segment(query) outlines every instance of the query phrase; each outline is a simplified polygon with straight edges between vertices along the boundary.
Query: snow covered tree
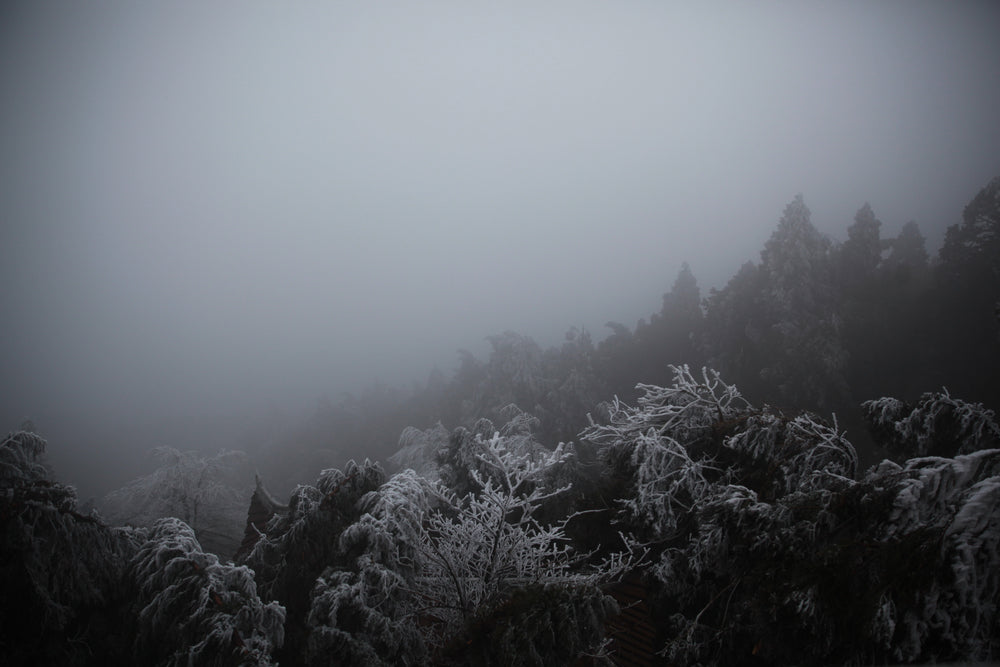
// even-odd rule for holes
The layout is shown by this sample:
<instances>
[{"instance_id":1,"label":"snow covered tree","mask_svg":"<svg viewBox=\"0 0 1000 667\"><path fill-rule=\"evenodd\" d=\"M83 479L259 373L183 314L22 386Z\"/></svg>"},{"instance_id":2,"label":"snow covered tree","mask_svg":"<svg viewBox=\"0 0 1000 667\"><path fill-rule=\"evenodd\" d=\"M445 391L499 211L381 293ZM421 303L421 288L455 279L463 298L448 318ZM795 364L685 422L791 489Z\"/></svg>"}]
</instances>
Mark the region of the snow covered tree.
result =
<instances>
[{"instance_id":1,"label":"snow covered tree","mask_svg":"<svg viewBox=\"0 0 1000 667\"><path fill-rule=\"evenodd\" d=\"M132 588L127 572L128 563L144 537L140 530L105 527L95 516L79 513L75 489L50 481L46 470L39 461L47 443L35 433L21 431L8 434L0 443L0 584L4 598L0 608L0 650L6 665L69 664L128 664L131 653L127 637L121 629L128 616L120 611L128 606L128 595Z\"/></svg>"},{"instance_id":2,"label":"snow covered tree","mask_svg":"<svg viewBox=\"0 0 1000 667\"><path fill-rule=\"evenodd\" d=\"M710 486L710 462L691 455L688 447L707 438L716 423L733 418L748 406L736 388L721 381L717 373L705 370L697 380L687 366L672 367L675 377L674 385L666 388L650 385L638 385L644 394L638 401L638 408L629 407L616 398L612 404L607 424L593 424L580 436L601 448L601 455L615 476L630 480L630 485L621 503L629 524L657 538L672 534L677 529L679 519Z\"/></svg>"},{"instance_id":3,"label":"snow covered tree","mask_svg":"<svg viewBox=\"0 0 1000 667\"><path fill-rule=\"evenodd\" d=\"M941 456L948 457L984 449L1000 447L1000 426L996 423L995 414L980 403L971 403L954 398L945 390L941 392L929 392L922 395L915 407L895 398L887 397L862 403L862 408L870 429L880 444L893 454L904 457Z\"/></svg>"},{"instance_id":4,"label":"snow covered tree","mask_svg":"<svg viewBox=\"0 0 1000 667\"><path fill-rule=\"evenodd\" d=\"M327 568L317 580L311 595L311 605L307 621L310 628L306 660L312 664L327 664L331 655L336 655L341 664L374 665L422 664L426 658L426 648L421 634L408 611L412 604L409 584L418 565L417 542L422 523L440 495L435 485L408 468L393 476L375 491L370 491L359 500L358 506L363 512L358 520L342 532L337 546L344 557L338 565Z\"/></svg>"},{"instance_id":5,"label":"snow covered tree","mask_svg":"<svg viewBox=\"0 0 1000 667\"><path fill-rule=\"evenodd\" d=\"M587 555L575 553L565 532L565 520L548 523L541 521L542 508L570 488L559 484L560 476L557 469L573 456L571 449L561 445L551 452L538 447L512 427L509 437L496 432L488 440L479 435L473 440L476 463L468 468L473 488L462 496L443 488L439 496L439 507L432 509L418 527L415 544L415 565L410 587L410 617L420 620L428 644L441 651L455 636L456 628L466 628L511 602L523 590L543 591L561 587L573 602L568 609L582 610L572 605L588 600L587 608L598 615L602 626L610 603L607 599L596 606L583 590L620 575L633 560L621 551L593 567L583 567ZM592 647L597 636L581 640L583 647ZM521 653L517 663L529 658Z\"/></svg>"},{"instance_id":6,"label":"snow covered tree","mask_svg":"<svg viewBox=\"0 0 1000 667\"><path fill-rule=\"evenodd\" d=\"M341 546L340 538L345 529L357 521L363 513L361 501L369 492L377 490L386 479L380 466L367 460L361 464L351 461L342 469L329 469L322 472L315 486L302 484L294 490L289 500L287 513L276 515L267 525L263 534L243 563L254 570L261 595L266 599L274 599L286 607L285 646L277 655L279 661L295 663L306 661L312 627L309 620L314 589L320 576L329 568L348 569L353 561Z\"/></svg>"},{"instance_id":7,"label":"snow covered tree","mask_svg":"<svg viewBox=\"0 0 1000 667\"><path fill-rule=\"evenodd\" d=\"M790 418L769 408L755 409L709 370L699 377L680 367L673 387L644 387L645 395L638 408L617 407L607 424L594 424L584 436L602 443L611 473L631 480L620 498L622 518L650 537L655 559L647 574L649 596L667 640L661 654L673 663L724 665L751 658L782 664L834 664L941 659L983 659L997 652L1000 521L1000 450L982 450L952 459L932 457L911 460L900 466L887 460L858 479L855 450L836 427L807 412ZM976 438L974 427L965 436Z\"/></svg>"},{"instance_id":8,"label":"snow covered tree","mask_svg":"<svg viewBox=\"0 0 1000 667\"><path fill-rule=\"evenodd\" d=\"M50 482L36 462L46 445L37 435L22 432L9 435L0 445L0 578L6 601L0 608L0 643L4 648L5 665L32 664L269 665L272 650L281 643L284 612L276 603L263 604L257 596L251 571L219 563L216 556L202 552L191 529L177 519L164 519L151 529L106 527L97 516L78 513L74 489Z\"/></svg>"},{"instance_id":9,"label":"snow covered tree","mask_svg":"<svg viewBox=\"0 0 1000 667\"><path fill-rule=\"evenodd\" d=\"M489 470L471 469L470 474L479 489L461 498L446 494L447 510L432 512L426 528L419 532L420 569L413 585L415 598L420 606L416 613L433 620L443 628L467 622L479 608L495 606L511 588L565 576L571 563L570 552L561 527L540 525L534 515L543 502L567 489L563 488L547 489L541 483L549 468L565 460L570 454L561 448L545 454L512 447L497 433L488 441L478 440L478 458Z\"/></svg>"},{"instance_id":10,"label":"snow covered tree","mask_svg":"<svg viewBox=\"0 0 1000 667\"><path fill-rule=\"evenodd\" d=\"M177 517L193 528L199 540L211 552L228 555L235 553L240 540L253 477L247 455L238 451L223 451L208 458L195 451L181 451L167 446L153 449L153 456L162 463L153 473L136 479L105 497L100 506L101 512L110 523L150 527L160 518Z\"/></svg>"},{"instance_id":11,"label":"snow covered tree","mask_svg":"<svg viewBox=\"0 0 1000 667\"><path fill-rule=\"evenodd\" d=\"M285 611L277 602L262 603L258 596L252 571L246 567L221 564L216 556L202 551L191 528L177 518L165 518L155 523L147 541L141 545L131 565L130 573L138 588L134 657L137 663L166 666L200 664L211 665L272 665L272 652L283 643Z\"/></svg>"},{"instance_id":12,"label":"snow covered tree","mask_svg":"<svg viewBox=\"0 0 1000 667\"><path fill-rule=\"evenodd\" d=\"M447 448L450 435L447 430L440 422L430 429L422 430L409 426L404 429L399 438L399 450L388 458L390 462L404 469L411 469L423 476L432 479L437 477L438 465L437 461L443 450Z\"/></svg>"}]
</instances>

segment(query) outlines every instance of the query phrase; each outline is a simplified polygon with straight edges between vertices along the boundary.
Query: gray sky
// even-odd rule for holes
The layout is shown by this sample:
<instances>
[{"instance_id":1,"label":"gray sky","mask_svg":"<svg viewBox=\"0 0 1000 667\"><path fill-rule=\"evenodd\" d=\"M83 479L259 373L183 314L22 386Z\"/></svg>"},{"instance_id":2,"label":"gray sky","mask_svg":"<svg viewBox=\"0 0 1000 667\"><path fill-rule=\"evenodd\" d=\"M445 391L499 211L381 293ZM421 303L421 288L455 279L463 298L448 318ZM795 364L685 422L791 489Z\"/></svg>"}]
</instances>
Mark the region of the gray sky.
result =
<instances>
[{"instance_id":1,"label":"gray sky","mask_svg":"<svg viewBox=\"0 0 1000 667\"><path fill-rule=\"evenodd\" d=\"M1000 5L992 2L533 2L124 3L24 2L0 16L0 220L2 333L0 414L10 428L27 415L50 427L72 413L112 424L128 415L207 412L264 404L296 405L373 381L423 378L434 363L449 370L460 347L485 352L484 336L512 328L551 345L571 325L585 325L600 339L609 318L629 324L655 310L686 259L706 292L758 253L788 201L801 191L820 230L841 239L861 203L870 201L888 236L915 218L936 250L944 226L958 221L963 206L1000 168Z\"/></svg>"}]
</instances>

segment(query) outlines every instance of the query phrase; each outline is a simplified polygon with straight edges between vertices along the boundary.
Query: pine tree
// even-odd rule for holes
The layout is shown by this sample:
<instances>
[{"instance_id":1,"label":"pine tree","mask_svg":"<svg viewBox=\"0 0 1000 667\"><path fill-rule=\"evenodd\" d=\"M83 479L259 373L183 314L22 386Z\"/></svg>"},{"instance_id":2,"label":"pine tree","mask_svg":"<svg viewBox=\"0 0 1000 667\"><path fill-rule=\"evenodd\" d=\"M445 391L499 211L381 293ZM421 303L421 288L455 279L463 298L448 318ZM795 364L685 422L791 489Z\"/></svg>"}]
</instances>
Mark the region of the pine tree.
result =
<instances>
[{"instance_id":1,"label":"pine tree","mask_svg":"<svg viewBox=\"0 0 1000 667\"><path fill-rule=\"evenodd\" d=\"M810 213L800 194L786 208L776 230L766 243L761 255L761 270L763 278L763 333L767 355L761 376L775 387L781 400L791 405L829 408L846 402L848 391L843 374L847 358L841 339L841 319L838 311L832 278L831 245L810 222Z\"/></svg>"}]
</instances>

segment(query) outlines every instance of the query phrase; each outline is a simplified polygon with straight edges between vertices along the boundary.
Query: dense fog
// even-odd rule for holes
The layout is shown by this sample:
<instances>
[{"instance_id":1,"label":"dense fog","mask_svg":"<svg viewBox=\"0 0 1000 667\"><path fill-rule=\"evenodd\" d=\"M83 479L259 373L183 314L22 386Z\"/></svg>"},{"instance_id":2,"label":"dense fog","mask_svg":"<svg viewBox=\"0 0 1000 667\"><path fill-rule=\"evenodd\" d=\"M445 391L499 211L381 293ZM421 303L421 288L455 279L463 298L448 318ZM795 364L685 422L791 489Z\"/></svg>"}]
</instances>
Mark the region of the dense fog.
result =
<instances>
[{"instance_id":1,"label":"dense fog","mask_svg":"<svg viewBox=\"0 0 1000 667\"><path fill-rule=\"evenodd\" d=\"M0 15L0 81L4 94L0 140L0 310L5 318L0 348L0 428L13 429L28 418L50 442L49 454L61 477L79 483L84 494L102 494L139 471L151 446L251 448L328 397L333 400L377 382L403 386L425 381L434 366L450 375L463 348L482 355L488 336L512 329L551 346L573 325L603 339L609 319L631 325L657 308L685 260L704 290L723 286L745 260L755 260L790 199L801 192L819 231L841 240L860 205L870 201L888 238L916 219L933 254L968 202L1000 169L1000 9L992 3L578 3L398 3L96 5L67 3L22 3Z\"/></svg>"}]
</instances>

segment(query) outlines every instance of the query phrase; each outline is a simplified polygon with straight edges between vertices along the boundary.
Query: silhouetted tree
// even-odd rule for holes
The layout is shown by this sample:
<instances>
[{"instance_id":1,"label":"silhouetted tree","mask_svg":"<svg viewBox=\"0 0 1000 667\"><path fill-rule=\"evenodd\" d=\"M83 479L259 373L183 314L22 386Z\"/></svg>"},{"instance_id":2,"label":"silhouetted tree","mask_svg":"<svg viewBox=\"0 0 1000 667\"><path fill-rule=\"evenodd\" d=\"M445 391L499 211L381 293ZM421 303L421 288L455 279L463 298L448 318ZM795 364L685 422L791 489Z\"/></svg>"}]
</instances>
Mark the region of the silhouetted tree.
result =
<instances>
[{"instance_id":1,"label":"silhouetted tree","mask_svg":"<svg viewBox=\"0 0 1000 667\"><path fill-rule=\"evenodd\" d=\"M761 327L767 356L760 375L774 386L781 400L790 405L829 408L845 402L849 392L843 375L847 356L841 342L841 322L837 307L832 278L831 243L817 231L810 221L810 212L799 194L786 208L777 228L766 243L761 255L763 283Z\"/></svg>"},{"instance_id":2,"label":"silhouetted tree","mask_svg":"<svg viewBox=\"0 0 1000 667\"><path fill-rule=\"evenodd\" d=\"M762 398L765 392L760 372L767 362L767 351L764 346L764 275L760 268L752 262L746 262L721 290L713 289L707 299L703 342L704 352L710 364L738 384L751 397Z\"/></svg>"}]
</instances>

